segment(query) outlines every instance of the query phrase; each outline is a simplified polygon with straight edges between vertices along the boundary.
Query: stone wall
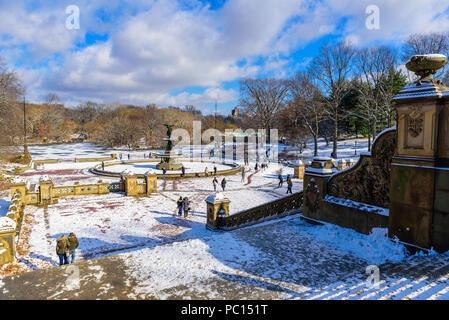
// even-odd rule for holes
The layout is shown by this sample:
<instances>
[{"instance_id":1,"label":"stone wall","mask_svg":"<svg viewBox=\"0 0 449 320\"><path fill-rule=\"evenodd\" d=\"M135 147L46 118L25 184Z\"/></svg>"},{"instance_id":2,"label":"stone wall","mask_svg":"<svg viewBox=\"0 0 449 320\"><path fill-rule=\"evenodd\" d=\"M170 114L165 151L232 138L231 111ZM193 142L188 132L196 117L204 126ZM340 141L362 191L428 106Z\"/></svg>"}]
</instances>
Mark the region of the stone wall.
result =
<instances>
[{"instance_id":1,"label":"stone wall","mask_svg":"<svg viewBox=\"0 0 449 320\"><path fill-rule=\"evenodd\" d=\"M332 170L335 166L331 158L315 158L311 167L306 169L304 180L304 207L303 212L304 216L313 219L335 224L346 228L350 228L365 234L369 234L373 228L387 228L389 224L390 190L391 177L391 162L396 149L396 129L393 127L379 134L373 144L371 153L366 153L362 155L357 163L336 173ZM337 161L337 166L344 167L342 163Z\"/></svg>"},{"instance_id":2,"label":"stone wall","mask_svg":"<svg viewBox=\"0 0 449 320\"><path fill-rule=\"evenodd\" d=\"M303 198L303 192L299 192L283 198L264 204L258 206L250 209L226 216L222 216L218 215L214 224L216 229L227 230L231 230L243 227L260 223L266 221L298 213L302 206Z\"/></svg>"}]
</instances>

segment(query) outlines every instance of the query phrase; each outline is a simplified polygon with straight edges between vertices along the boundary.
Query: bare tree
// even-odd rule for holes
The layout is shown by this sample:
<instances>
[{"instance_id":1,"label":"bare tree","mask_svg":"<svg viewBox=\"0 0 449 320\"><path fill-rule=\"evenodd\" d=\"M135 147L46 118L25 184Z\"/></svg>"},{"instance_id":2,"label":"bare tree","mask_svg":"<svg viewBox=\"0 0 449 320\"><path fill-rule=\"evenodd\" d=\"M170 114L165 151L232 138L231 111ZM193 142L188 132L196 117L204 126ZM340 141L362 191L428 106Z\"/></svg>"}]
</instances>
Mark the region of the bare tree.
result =
<instances>
[{"instance_id":1,"label":"bare tree","mask_svg":"<svg viewBox=\"0 0 449 320\"><path fill-rule=\"evenodd\" d=\"M349 87L349 79L352 74L353 70L352 62L356 51L352 44L348 42L339 42L334 45L328 45L321 47L320 51L317 57L312 60L310 69L313 76L320 84L325 95L327 95L325 111L327 115L333 122L333 150L331 156L337 158L337 142L339 135L339 123L347 116L342 107L342 101Z\"/></svg>"},{"instance_id":2,"label":"bare tree","mask_svg":"<svg viewBox=\"0 0 449 320\"><path fill-rule=\"evenodd\" d=\"M12 70L8 70L6 64L2 62L0 57L0 144L5 145L9 145L15 143L19 138L23 136L22 124L23 122L23 112L22 112L18 101L24 92L24 89L20 80L16 73Z\"/></svg>"},{"instance_id":3,"label":"bare tree","mask_svg":"<svg viewBox=\"0 0 449 320\"><path fill-rule=\"evenodd\" d=\"M310 74L302 72L297 72L289 82L292 100L291 98L288 108L288 112L289 117L292 117L295 125L301 125L307 128L314 140L314 156L318 156L318 139L320 132L320 123L323 121L325 113L323 97L319 89L312 81Z\"/></svg>"},{"instance_id":4,"label":"bare tree","mask_svg":"<svg viewBox=\"0 0 449 320\"><path fill-rule=\"evenodd\" d=\"M250 116L263 128L267 130L268 137L275 120L277 114L284 104L289 90L288 82L284 80L270 78L266 79L244 79L240 81L240 106L242 106L245 112Z\"/></svg>"},{"instance_id":5,"label":"bare tree","mask_svg":"<svg viewBox=\"0 0 449 320\"><path fill-rule=\"evenodd\" d=\"M449 54L449 32L444 32L438 33L434 33L412 34L406 39L402 49L403 49L402 58L405 63L409 59L414 55L431 54L439 53L448 56ZM449 85L449 68L445 67L437 71L436 77L441 79L446 85Z\"/></svg>"},{"instance_id":6,"label":"bare tree","mask_svg":"<svg viewBox=\"0 0 449 320\"><path fill-rule=\"evenodd\" d=\"M359 98L361 106L359 116L366 120L370 129L369 142L372 133L373 140L376 137L378 124L381 118L386 117L389 119L389 125L391 122L391 100L394 96L394 77L392 76L397 66L397 56L395 51L389 47L379 46L380 47L364 48L358 50L354 60L357 74L355 82L355 86L359 94ZM370 142L368 148L370 150Z\"/></svg>"}]
</instances>

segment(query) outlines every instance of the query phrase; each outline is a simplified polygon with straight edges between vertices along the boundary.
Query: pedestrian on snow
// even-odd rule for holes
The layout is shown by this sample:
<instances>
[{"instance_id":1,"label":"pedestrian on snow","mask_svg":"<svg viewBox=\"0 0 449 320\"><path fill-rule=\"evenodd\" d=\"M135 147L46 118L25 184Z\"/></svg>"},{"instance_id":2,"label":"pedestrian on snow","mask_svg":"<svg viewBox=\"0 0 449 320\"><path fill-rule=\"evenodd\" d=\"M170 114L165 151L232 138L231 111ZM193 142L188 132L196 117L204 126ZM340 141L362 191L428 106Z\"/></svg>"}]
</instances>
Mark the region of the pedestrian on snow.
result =
<instances>
[{"instance_id":1,"label":"pedestrian on snow","mask_svg":"<svg viewBox=\"0 0 449 320\"><path fill-rule=\"evenodd\" d=\"M213 182L214 191L216 192L217 187L218 185L218 181L216 177L214 177L213 181L212 184Z\"/></svg>"},{"instance_id":2,"label":"pedestrian on snow","mask_svg":"<svg viewBox=\"0 0 449 320\"><path fill-rule=\"evenodd\" d=\"M258 168L258 163L256 163L255 167L255 171L257 171L259 167Z\"/></svg>"},{"instance_id":3,"label":"pedestrian on snow","mask_svg":"<svg viewBox=\"0 0 449 320\"><path fill-rule=\"evenodd\" d=\"M287 195L288 193L292 194L292 186L293 184L291 179L287 179Z\"/></svg>"},{"instance_id":4,"label":"pedestrian on snow","mask_svg":"<svg viewBox=\"0 0 449 320\"><path fill-rule=\"evenodd\" d=\"M79 245L79 242L75 234L74 233L70 233L68 237L68 247L71 258L71 262L69 263L74 263L75 261L75 252Z\"/></svg>"},{"instance_id":5,"label":"pedestrian on snow","mask_svg":"<svg viewBox=\"0 0 449 320\"><path fill-rule=\"evenodd\" d=\"M163 180L165 180L166 170L165 168L162 168L163 176Z\"/></svg>"},{"instance_id":6,"label":"pedestrian on snow","mask_svg":"<svg viewBox=\"0 0 449 320\"><path fill-rule=\"evenodd\" d=\"M120 160L122 160L122 154L120 152Z\"/></svg>"},{"instance_id":7,"label":"pedestrian on snow","mask_svg":"<svg viewBox=\"0 0 449 320\"><path fill-rule=\"evenodd\" d=\"M190 208L190 206L189 208L190 202L187 197L184 197L183 202L184 218L187 218Z\"/></svg>"},{"instance_id":8,"label":"pedestrian on snow","mask_svg":"<svg viewBox=\"0 0 449 320\"><path fill-rule=\"evenodd\" d=\"M104 171L104 161L102 161L102 171Z\"/></svg>"},{"instance_id":9,"label":"pedestrian on snow","mask_svg":"<svg viewBox=\"0 0 449 320\"><path fill-rule=\"evenodd\" d=\"M128 160L130 160L130 154L128 152Z\"/></svg>"},{"instance_id":10,"label":"pedestrian on snow","mask_svg":"<svg viewBox=\"0 0 449 320\"><path fill-rule=\"evenodd\" d=\"M183 199L181 195L177 202L178 214L178 216L182 216L183 203Z\"/></svg>"},{"instance_id":11,"label":"pedestrian on snow","mask_svg":"<svg viewBox=\"0 0 449 320\"><path fill-rule=\"evenodd\" d=\"M246 175L245 168L242 168L242 178L241 182L244 182L245 180Z\"/></svg>"},{"instance_id":12,"label":"pedestrian on snow","mask_svg":"<svg viewBox=\"0 0 449 320\"><path fill-rule=\"evenodd\" d=\"M278 187L282 187L283 186L283 182L284 182L283 178L281 174L278 175L279 183Z\"/></svg>"},{"instance_id":13,"label":"pedestrian on snow","mask_svg":"<svg viewBox=\"0 0 449 320\"><path fill-rule=\"evenodd\" d=\"M216 165L214 165L214 166L214 174L216 177L217 169Z\"/></svg>"},{"instance_id":14,"label":"pedestrian on snow","mask_svg":"<svg viewBox=\"0 0 449 320\"><path fill-rule=\"evenodd\" d=\"M204 172L206 177L208 177L208 168L206 167Z\"/></svg>"},{"instance_id":15,"label":"pedestrian on snow","mask_svg":"<svg viewBox=\"0 0 449 320\"><path fill-rule=\"evenodd\" d=\"M221 184L223 191L225 191L226 183L227 183L224 177L221 182Z\"/></svg>"},{"instance_id":16,"label":"pedestrian on snow","mask_svg":"<svg viewBox=\"0 0 449 320\"><path fill-rule=\"evenodd\" d=\"M185 168L183 164L181 168L182 174L181 172L181 177L184 177L185 173Z\"/></svg>"},{"instance_id":17,"label":"pedestrian on snow","mask_svg":"<svg viewBox=\"0 0 449 320\"><path fill-rule=\"evenodd\" d=\"M61 237L57 239L56 250L56 252L59 258L59 261L60 265L67 264L69 264L68 257L69 243L67 238L66 235L62 235Z\"/></svg>"}]
</instances>

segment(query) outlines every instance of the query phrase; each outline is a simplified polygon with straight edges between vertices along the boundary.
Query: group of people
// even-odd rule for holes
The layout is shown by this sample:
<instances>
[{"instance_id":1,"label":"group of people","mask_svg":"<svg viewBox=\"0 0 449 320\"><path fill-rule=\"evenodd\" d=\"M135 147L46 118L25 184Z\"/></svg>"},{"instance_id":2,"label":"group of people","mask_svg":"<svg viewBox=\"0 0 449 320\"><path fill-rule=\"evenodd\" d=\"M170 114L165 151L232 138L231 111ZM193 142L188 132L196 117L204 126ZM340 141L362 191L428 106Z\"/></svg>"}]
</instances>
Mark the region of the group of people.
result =
<instances>
[{"instance_id":1,"label":"group of people","mask_svg":"<svg viewBox=\"0 0 449 320\"><path fill-rule=\"evenodd\" d=\"M177 204L178 216L182 216L183 212L184 214L184 218L187 218L190 210L191 210L190 206L190 202L188 198L186 197L183 198L182 196L178 199Z\"/></svg>"},{"instance_id":2,"label":"group of people","mask_svg":"<svg viewBox=\"0 0 449 320\"><path fill-rule=\"evenodd\" d=\"M219 183L217 177L215 176L212 182L214 190L215 191L217 191L217 187ZM221 186L223 191L225 191L226 186L227 182L225 178L223 178L221 182Z\"/></svg>"},{"instance_id":3,"label":"group of people","mask_svg":"<svg viewBox=\"0 0 449 320\"><path fill-rule=\"evenodd\" d=\"M286 178L287 186L287 192L285 193L289 194L288 193L292 194L292 189L293 183L291 178L289 174L288 174ZM279 174L278 176L279 182L278 186L280 189L283 185L284 180L282 174Z\"/></svg>"},{"instance_id":4,"label":"group of people","mask_svg":"<svg viewBox=\"0 0 449 320\"><path fill-rule=\"evenodd\" d=\"M69 264L69 258L71 258L70 264L75 262L75 252L79 245L79 241L74 233L70 233L68 237L64 234L59 238L57 239L56 246L56 252L59 258L59 261L60 265L67 264Z\"/></svg>"}]
</instances>

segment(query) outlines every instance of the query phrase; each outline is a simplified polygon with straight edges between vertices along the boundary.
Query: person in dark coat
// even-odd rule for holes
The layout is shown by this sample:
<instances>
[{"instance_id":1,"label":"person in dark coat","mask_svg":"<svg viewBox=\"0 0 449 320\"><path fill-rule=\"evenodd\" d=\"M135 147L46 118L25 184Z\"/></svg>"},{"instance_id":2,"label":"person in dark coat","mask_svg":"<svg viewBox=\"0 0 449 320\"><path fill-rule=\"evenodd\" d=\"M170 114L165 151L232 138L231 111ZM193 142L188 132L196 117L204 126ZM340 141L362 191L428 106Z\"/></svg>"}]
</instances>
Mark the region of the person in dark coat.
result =
<instances>
[{"instance_id":1,"label":"person in dark coat","mask_svg":"<svg viewBox=\"0 0 449 320\"><path fill-rule=\"evenodd\" d=\"M283 186L283 182L284 182L283 178L281 174L278 175L279 183L278 187L282 187Z\"/></svg>"},{"instance_id":2,"label":"person in dark coat","mask_svg":"<svg viewBox=\"0 0 449 320\"><path fill-rule=\"evenodd\" d=\"M165 168L162 169L163 175L163 180L165 180L166 170Z\"/></svg>"},{"instance_id":3,"label":"person in dark coat","mask_svg":"<svg viewBox=\"0 0 449 320\"><path fill-rule=\"evenodd\" d=\"M183 211L183 200L182 196L178 199L177 203L178 211L178 216L181 216Z\"/></svg>"},{"instance_id":4,"label":"person in dark coat","mask_svg":"<svg viewBox=\"0 0 449 320\"><path fill-rule=\"evenodd\" d=\"M217 172L217 168L214 164L214 174L215 176Z\"/></svg>"},{"instance_id":5,"label":"person in dark coat","mask_svg":"<svg viewBox=\"0 0 449 320\"><path fill-rule=\"evenodd\" d=\"M187 218L190 208L190 206L189 208L190 202L187 197L184 197L183 202L184 218Z\"/></svg>"},{"instance_id":6,"label":"person in dark coat","mask_svg":"<svg viewBox=\"0 0 449 320\"><path fill-rule=\"evenodd\" d=\"M292 194L292 186L293 184L291 179L287 179L287 195L288 193Z\"/></svg>"},{"instance_id":7,"label":"person in dark coat","mask_svg":"<svg viewBox=\"0 0 449 320\"><path fill-rule=\"evenodd\" d=\"M182 165L181 170L182 171L181 176L182 178L185 174L185 169L184 165Z\"/></svg>"},{"instance_id":8,"label":"person in dark coat","mask_svg":"<svg viewBox=\"0 0 449 320\"><path fill-rule=\"evenodd\" d=\"M213 184L214 190L215 192L218 184L218 182L217 177L214 177L214 178L212 182Z\"/></svg>"},{"instance_id":9,"label":"person in dark coat","mask_svg":"<svg viewBox=\"0 0 449 320\"><path fill-rule=\"evenodd\" d=\"M104 171L104 161L102 161L102 171Z\"/></svg>"},{"instance_id":10,"label":"person in dark coat","mask_svg":"<svg viewBox=\"0 0 449 320\"><path fill-rule=\"evenodd\" d=\"M56 252L59 258L60 265L67 264L69 264L68 257L69 243L67 238L66 235L62 235L61 237L57 239L56 250Z\"/></svg>"},{"instance_id":11,"label":"person in dark coat","mask_svg":"<svg viewBox=\"0 0 449 320\"><path fill-rule=\"evenodd\" d=\"M226 184L227 182L225 178L223 178L221 182L221 185L224 192L225 190Z\"/></svg>"},{"instance_id":12,"label":"person in dark coat","mask_svg":"<svg viewBox=\"0 0 449 320\"><path fill-rule=\"evenodd\" d=\"M75 234L74 233L70 233L68 237L68 242L69 246L68 247L71 258L71 262L69 263L74 263L75 261L75 252L79 245L79 242Z\"/></svg>"}]
</instances>

